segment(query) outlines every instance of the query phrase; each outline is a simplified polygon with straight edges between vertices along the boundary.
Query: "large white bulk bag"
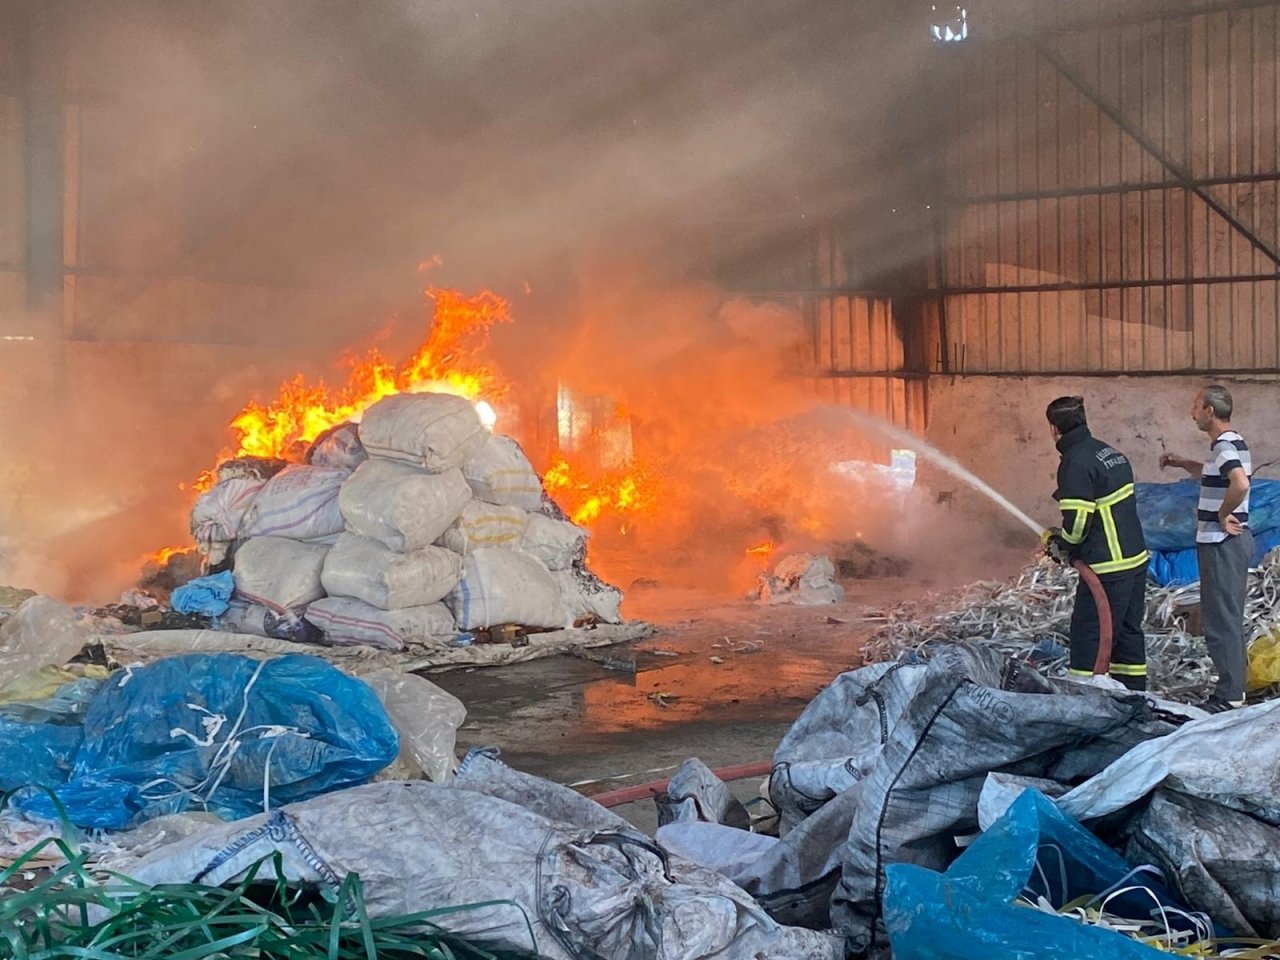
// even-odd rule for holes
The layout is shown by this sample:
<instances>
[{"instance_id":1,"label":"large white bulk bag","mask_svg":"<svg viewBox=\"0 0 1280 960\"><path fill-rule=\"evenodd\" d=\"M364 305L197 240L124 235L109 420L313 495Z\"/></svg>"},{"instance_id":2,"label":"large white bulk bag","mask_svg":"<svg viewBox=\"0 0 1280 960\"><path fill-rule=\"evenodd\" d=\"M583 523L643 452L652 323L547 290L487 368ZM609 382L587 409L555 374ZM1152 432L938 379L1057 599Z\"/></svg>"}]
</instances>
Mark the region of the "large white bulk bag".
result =
<instances>
[{"instance_id":1,"label":"large white bulk bag","mask_svg":"<svg viewBox=\"0 0 1280 960\"><path fill-rule=\"evenodd\" d=\"M350 472L340 468L299 465L292 465L268 480L258 493L245 516L241 531L241 537L279 536L297 540L316 540L337 535L345 528L338 502L339 491Z\"/></svg>"},{"instance_id":2,"label":"large white bulk bag","mask_svg":"<svg viewBox=\"0 0 1280 960\"><path fill-rule=\"evenodd\" d=\"M357 599L342 597L328 597L311 603L304 617L323 633L326 643L337 646L367 645L389 650L402 650L410 642L442 647L458 633L450 610L442 603L384 611Z\"/></svg>"},{"instance_id":3,"label":"large white bulk bag","mask_svg":"<svg viewBox=\"0 0 1280 960\"><path fill-rule=\"evenodd\" d=\"M439 543L451 551L464 556L478 549L489 547L514 547L519 545L524 533L527 515L520 507L500 506L473 498L463 509L457 520L440 538Z\"/></svg>"},{"instance_id":4,"label":"large white bulk bag","mask_svg":"<svg viewBox=\"0 0 1280 960\"><path fill-rule=\"evenodd\" d=\"M240 538L246 515L252 506L255 498L266 483L263 479L246 476L234 476L220 481L197 499L190 516L190 530L202 554L212 556L215 549L222 548ZM220 561L223 550L220 550L215 562Z\"/></svg>"},{"instance_id":5,"label":"large white bulk bag","mask_svg":"<svg viewBox=\"0 0 1280 960\"><path fill-rule=\"evenodd\" d=\"M530 514L519 544L520 549L538 559L549 569L554 571L566 569L585 556L585 542L588 535L586 531L567 521L558 520L541 514Z\"/></svg>"},{"instance_id":6,"label":"large white bulk bag","mask_svg":"<svg viewBox=\"0 0 1280 960\"><path fill-rule=\"evenodd\" d=\"M620 607L623 597L621 591L586 571L574 568L554 572L553 576L559 585L562 599L574 621L592 620L609 623L621 623Z\"/></svg>"},{"instance_id":7,"label":"large white bulk bag","mask_svg":"<svg viewBox=\"0 0 1280 960\"><path fill-rule=\"evenodd\" d=\"M478 499L494 504L518 507L527 511L537 511L542 503L543 489L541 480L516 441L506 436L490 435L462 466L463 474Z\"/></svg>"},{"instance_id":8,"label":"large white bulk bag","mask_svg":"<svg viewBox=\"0 0 1280 960\"><path fill-rule=\"evenodd\" d=\"M398 552L410 552L433 544L458 517L471 498L471 489L457 469L434 475L406 465L385 460L371 459L360 466L342 486L339 501L342 514L351 530L376 539Z\"/></svg>"},{"instance_id":9,"label":"large white bulk bag","mask_svg":"<svg viewBox=\"0 0 1280 960\"><path fill-rule=\"evenodd\" d=\"M473 404L464 398L446 394L418 393L393 395L380 400L365 412L360 425L359 436L367 454L411 464L436 473L459 468L490 436L481 423Z\"/></svg>"},{"instance_id":10,"label":"large white bulk bag","mask_svg":"<svg viewBox=\"0 0 1280 960\"><path fill-rule=\"evenodd\" d=\"M457 585L461 574L461 557L445 548L430 546L406 553L396 553L380 541L354 533L344 533L327 555L322 574L322 585L329 596L353 597L385 610L427 605L438 602Z\"/></svg>"},{"instance_id":11,"label":"large white bulk bag","mask_svg":"<svg viewBox=\"0 0 1280 960\"><path fill-rule=\"evenodd\" d=\"M321 574L329 546L305 543L278 537L259 537L248 540L236 552L233 571L236 593L244 599L280 611L301 607L324 596Z\"/></svg>"},{"instance_id":12,"label":"large white bulk bag","mask_svg":"<svg viewBox=\"0 0 1280 960\"><path fill-rule=\"evenodd\" d=\"M514 624L532 627L561 628L573 625L562 598L559 586L545 566L535 558L518 551L501 548L482 548L464 558L463 578L445 600L462 630L482 629L505 624Z\"/></svg>"}]
</instances>

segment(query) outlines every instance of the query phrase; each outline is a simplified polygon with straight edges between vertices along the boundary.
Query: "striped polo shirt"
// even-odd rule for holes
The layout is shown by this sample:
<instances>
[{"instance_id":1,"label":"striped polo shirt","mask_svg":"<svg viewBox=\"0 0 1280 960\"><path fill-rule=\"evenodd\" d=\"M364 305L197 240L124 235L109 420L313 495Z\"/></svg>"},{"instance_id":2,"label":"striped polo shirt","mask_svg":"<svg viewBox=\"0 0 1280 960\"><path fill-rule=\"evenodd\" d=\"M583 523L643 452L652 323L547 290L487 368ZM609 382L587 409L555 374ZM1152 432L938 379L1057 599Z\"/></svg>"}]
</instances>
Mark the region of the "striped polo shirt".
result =
<instances>
[{"instance_id":1,"label":"striped polo shirt","mask_svg":"<svg viewBox=\"0 0 1280 960\"><path fill-rule=\"evenodd\" d=\"M1218 517L1229 483L1228 474L1236 467L1242 468L1248 478L1251 474L1251 460L1248 446L1240 434L1233 431L1225 431L1211 445L1211 455L1203 467L1198 508L1197 543L1215 543L1224 541L1227 537ZM1250 497L1247 490L1244 499L1232 514L1247 526Z\"/></svg>"}]
</instances>

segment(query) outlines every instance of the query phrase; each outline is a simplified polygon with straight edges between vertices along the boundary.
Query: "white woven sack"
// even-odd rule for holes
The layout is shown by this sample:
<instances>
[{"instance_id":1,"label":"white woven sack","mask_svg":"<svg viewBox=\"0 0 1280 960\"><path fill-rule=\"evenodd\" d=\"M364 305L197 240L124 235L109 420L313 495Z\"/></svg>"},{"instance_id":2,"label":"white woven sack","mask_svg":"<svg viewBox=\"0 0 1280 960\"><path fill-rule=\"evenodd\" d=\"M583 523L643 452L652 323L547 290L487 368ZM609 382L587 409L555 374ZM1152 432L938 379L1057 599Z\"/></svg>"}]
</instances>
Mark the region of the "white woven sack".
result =
<instances>
[{"instance_id":1,"label":"white woven sack","mask_svg":"<svg viewBox=\"0 0 1280 960\"><path fill-rule=\"evenodd\" d=\"M375 538L396 552L410 552L433 544L458 517L471 498L471 490L458 469L435 475L406 465L385 460L372 459L362 464L343 485L339 498L341 511L350 530Z\"/></svg>"},{"instance_id":2,"label":"white woven sack","mask_svg":"<svg viewBox=\"0 0 1280 960\"><path fill-rule=\"evenodd\" d=\"M316 540L337 535L343 530L343 520L338 503L339 490L350 472L339 468L301 465L292 465L272 477L260 490L244 518L240 536L247 538L269 536L285 537L296 540Z\"/></svg>"},{"instance_id":3,"label":"white woven sack","mask_svg":"<svg viewBox=\"0 0 1280 960\"><path fill-rule=\"evenodd\" d=\"M541 508L543 492L542 482L517 442L508 437L492 434L462 466L463 474L478 499L493 504L517 507L527 511L535 511Z\"/></svg>"},{"instance_id":4,"label":"white woven sack","mask_svg":"<svg viewBox=\"0 0 1280 960\"><path fill-rule=\"evenodd\" d=\"M556 571L566 569L584 556L587 532L569 522L554 519L542 514L530 514L519 544L519 548L540 560L549 570Z\"/></svg>"},{"instance_id":5,"label":"white woven sack","mask_svg":"<svg viewBox=\"0 0 1280 960\"><path fill-rule=\"evenodd\" d=\"M236 551L233 574L236 593L244 599L281 611L298 608L324 596L321 573L329 546L305 543L278 537L260 537L248 540Z\"/></svg>"},{"instance_id":6,"label":"white woven sack","mask_svg":"<svg viewBox=\"0 0 1280 960\"><path fill-rule=\"evenodd\" d=\"M445 600L462 630L484 629L505 624L516 624L530 627L559 628L572 626L572 619L562 599L559 585L540 560L518 551L501 548L483 548L465 557L463 579Z\"/></svg>"},{"instance_id":7,"label":"white woven sack","mask_svg":"<svg viewBox=\"0 0 1280 960\"><path fill-rule=\"evenodd\" d=\"M380 541L354 533L344 533L327 556L322 574L322 585L329 596L353 597L385 610L428 605L439 601L457 585L461 574L461 558L449 550L439 547L429 546L407 553L396 553Z\"/></svg>"},{"instance_id":8,"label":"white woven sack","mask_svg":"<svg viewBox=\"0 0 1280 960\"><path fill-rule=\"evenodd\" d=\"M367 645L389 650L403 650L408 642L442 647L457 634L453 616L445 605L440 603L388 611L380 609L356 599L343 597L328 597L310 604L305 615L306 619L323 632L327 643L337 646Z\"/></svg>"},{"instance_id":9,"label":"white woven sack","mask_svg":"<svg viewBox=\"0 0 1280 960\"><path fill-rule=\"evenodd\" d=\"M440 545L463 556L486 547L518 547L524 534L528 516L520 507L500 506L473 498L463 509L460 516L439 540Z\"/></svg>"},{"instance_id":10,"label":"white woven sack","mask_svg":"<svg viewBox=\"0 0 1280 960\"><path fill-rule=\"evenodd\" d=\"M459 468L490 436L481 423L473 404L464 398L446 394L418 393L392 395L377 402L363 414L359 431L360 440L369 455L400 461L437 473Z\"/></svg>"}]
</instances>

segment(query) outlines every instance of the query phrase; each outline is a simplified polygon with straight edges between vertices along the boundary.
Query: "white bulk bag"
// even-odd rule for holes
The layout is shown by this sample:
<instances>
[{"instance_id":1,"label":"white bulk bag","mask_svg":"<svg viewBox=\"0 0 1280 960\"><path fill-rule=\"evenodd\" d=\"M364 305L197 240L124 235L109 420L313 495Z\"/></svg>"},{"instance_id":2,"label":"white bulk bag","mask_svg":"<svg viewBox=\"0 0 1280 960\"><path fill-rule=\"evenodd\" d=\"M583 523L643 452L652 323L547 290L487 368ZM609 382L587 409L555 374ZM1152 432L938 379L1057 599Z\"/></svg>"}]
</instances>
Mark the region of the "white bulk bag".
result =
<instances>
[{"instance_id":1,"label":"white bulk bag","mask_svg":"<svg viewBox=\"0 0 1280 960\"><path fill-rule=\"evenodd\" d=\"M278 537L259 537L248 540L236 552L233 571L236 593L244 599L280 611L298 608L324 596L321 573L329 546L305 543Z\"/></svg>"},{"instance_id":2,"label":"white bulk bag","mask_svg":"<svg viewBox=\"0 0 1280 960\"><path fill-rule=\"evenodd\" d=\"M392 395L377 402L364 413L359 430L359 437L368 454L414 465L436 473L458 468L484 443L488 436L471 401L454 395L431 393Z\"/></svg>"},{"instance_id":3,"label":"white bulk bag","mask_svg":"<svg viewBox=\"0 0 1280 960\"><path fill-rule=\"evenodd\" d=\"M490 435L462 466L463 473L477 498L492 504L518 507L527 511L535 511L541 508L543 492L542 482L517 442L509 437Z\"/></svg>"},{"instance_id":4,"label":"white bulk bag","mask_svg":"<svg viewBox=\"0 0 1280 960\"><path fill-rule=\"evenodd\" d=\"M567 521L557 520L542 514L532 514L528 517L519 548L537 558L549 569L554 571L566 569L585 556L585 543L588 532Z\"/></svg>"},{"instance_id":5,"label":"white bulk bag","mask_svg":"<svg viewBox=\"0 0 1280 960\"><path fill-rule=\"evenodd\" d=\"M458 554L466 555L484 547L517 547L524 534L527 516L520 507L500 506L473 498L463 509L460 516L439 540L440 545Z\"/></svg>"},{"instance_id":6,"label":"white bulk bag","mask_svg":"<svg viewBox=\"0 0 1280 960\"><path fill-rule=\"evenodd\" d=\"M456 519L471 498L471 490L459 470L452 470L436 475L402 464L385 460L371 459L360 466L342 486L339 501L342 514L351 530L379 540L395 551L407 552L432 545Z\"/></svg>"},{"instance_id":7,"label":"white bulk bag","mask_svg":"<svg viewBox=\"0 0 1280 960\"><path fill-rule=\"evenodd\" d=\"M403 554L394 552L380 541L354 533L343 533L327 556L322 574L322 585L329 596L354 597L379 608L389 610L437 603L458 584L461 573L461 558L449 550L439 547L429 546Z\"/></svg>"},{"instance_id":8,"label":"white bulk bag","mask_svg":"<svg viewBox=\"0 0 1280 960\"><path fill-rule=\"evenodd\" d=\"M255 498L266 483L263 479L245 476L234 476L220 481L198 498L192 509L190 517L190 530L202 554L210 556L215 547L228 545L240 537L246 515L252 506Z\"/></svg>"},{"instance_id":9,"label":"white bulk bag","mask_svg":"<svg viewBox=\"0 0 1280 960\"><path fill-rule=\"evenodd\" d=\"M554 572L553 576L560 588L562 598L573 621L592 620L609 623L621 623L620 608L623 596L620 590L604 582L593 574L576 569L567 569Z\"/></svg>"},{"instance_id":10,"label":"white bulk bag","mask_svg":"<svg viewBox=\"0 0 1280 960\"><path fill-rule=\"evenodd\" d=\"M451 613L443 603L386 611L356 599L343 597L328 597L311 603L304 617L323 633L326 643L337 646L367 645L394 651L403 650L408 641L442 647L458 633Z\"/></svg>"},{"instance_id":11,"label":"white bulk bag","mask_svg":"<svg viewBox=\"0 0 1280 960\"><path fill-rule=\"evenodd\" d=\"M505 624L515 624L532 627L561 628L573 625L562 598L559 586L545 566L535 558L518 551L501 548L483 548L465 557L463 579L445 600L462 630L482 629Z\"/></svg>"},{"instance_id":12,"label":"white bulk bag","mask_svg":"<svg viewBox=\"0 0 1280 960\"><path fill-rule=\"evenodd\" d=\"M285 537L296 540L316 540L337 535L344 529L343 519L338 502L339 491L350 472L339 468L301 465L292 465L274 476L261 488L245 516L240 535L246 538L269 536Z\"/></svg>"}]
</instances>

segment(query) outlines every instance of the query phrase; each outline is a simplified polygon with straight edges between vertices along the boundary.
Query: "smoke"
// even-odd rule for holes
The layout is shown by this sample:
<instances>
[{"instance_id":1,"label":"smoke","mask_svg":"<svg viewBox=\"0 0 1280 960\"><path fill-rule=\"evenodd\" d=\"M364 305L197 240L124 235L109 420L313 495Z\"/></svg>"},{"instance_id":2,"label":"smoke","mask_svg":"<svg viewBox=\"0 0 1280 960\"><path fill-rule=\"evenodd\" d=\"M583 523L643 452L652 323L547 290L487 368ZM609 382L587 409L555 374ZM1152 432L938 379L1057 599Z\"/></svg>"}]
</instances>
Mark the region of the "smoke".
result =
<instances>
[{"instance_id":1,"label":"smoke","mask_svg":"<svg viewBox=\"0 0 1280 960\"><path fill-rule=\"evenodd\" d=\"M782 308L726 300L717 275L748 288L807 284L810 226L855 217L877 242L855 249L859 282L893 274L930 252L928 234L915 230L929 158L913 148L929 128L922 111L902 108L928 62L927 13L885 2L580 0L301 4L288 0L231 0L216 4L128 0L112 4L45 5L64 44L76 150L68 152L66 210L69 277L63 299L30 316L22 309L20 232L0 235L0 332L34 330L38 344L0 344L8 462L0 472L0 532L23 546L0 577L84 598L105 599L131 579L143 552L184 541L188 495L179 490L226 444L225 423L250 399L266 399L292 373L330 373L333 355L400 314L400 343L421 316L418 262L439 254L433 284L512 293L519 319L496 346L512 379L626 397L642 452L666 472L673 522L634 531L653 557L680 556L696 568L695 542L739 543L741 534L799 542L808 531L865 523L866 509L833 492L826 471L833 458L868 454L866 440L840 425L787 427L813 405L794 358L804 332L798 315ZM0 216L20 223L21 176L0 181ZM23 148L0 135L0 163ZM769 503L787 499L781 535Z\"/></svg>"}]
</instances>

